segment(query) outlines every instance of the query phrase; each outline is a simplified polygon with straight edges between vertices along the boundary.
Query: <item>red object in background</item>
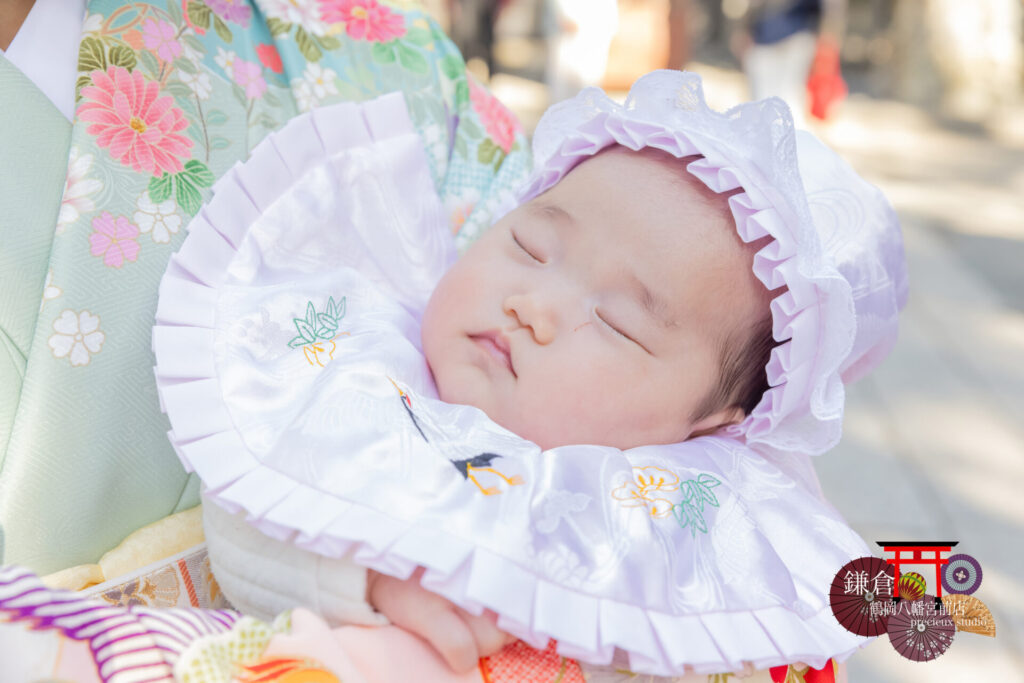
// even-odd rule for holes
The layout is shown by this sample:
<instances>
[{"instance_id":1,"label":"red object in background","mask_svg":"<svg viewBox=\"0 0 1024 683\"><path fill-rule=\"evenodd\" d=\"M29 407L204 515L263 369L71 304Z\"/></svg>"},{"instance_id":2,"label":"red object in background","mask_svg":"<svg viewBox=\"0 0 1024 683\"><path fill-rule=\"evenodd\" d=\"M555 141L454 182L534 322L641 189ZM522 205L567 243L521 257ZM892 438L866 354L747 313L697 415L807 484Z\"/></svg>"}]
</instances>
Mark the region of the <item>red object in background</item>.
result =
<instances>
[{"instance_id":1,"label":"red object in background","mask_svg":"<svg viewBox=\"0 0 1024 683\"><path fill-rule=\"evenodd\" d=\"M927 564L935 566L935 584L937 588L937 595L940 599L942 595L941 575L942 567L949 562L949 557L943 557L944 553L950 552L951 548L958 545L958 541L923 543L918 543L906 541L876 541L878 545L882 547L884 552L891 552L895 555L891 558L885 558L886 563L894 567L897 581L900 575L900 564L914 564L918 565ZM899 597L899 586L897 582L894 596ZM925 552L930 553L930 557L925 557Z\"/></svg>"},{"instance_id":2,"label":"red object in background","mask_svg":"<svg viewBox=\"0 0 1024 683\"><path fill-rule=\"evenodd\" d=\"M810 667L802 674L798 673L794 670L795 676L795 680L799 680L805 683L836 683L836 665L834 661L830 659L821 670ZM787 666L770 667L769 672L773 683L784 683L787 679L790 667Z\"/></svg>"},{"instance_id":3,"label":"red object in background","mask_svg":"<svg viewBox=\"0 0 1024 683\"><path fill-rule=\"evenodd\" d=\"M818 41L815 55L808 78L807 84L811 115L820 120L826 120L837 104L843 100L849 92L841 73L839 48L837 44L830 39L823 38Z\"/></svg>"},{"instance_id":4,"label":"red object in background","mask_svg":"<svg viewBox=\"0 0 1024 683\"><path fill-rule=\"evenodd\" d=\"M516 641L495 654L479 660L479 670L484 683L586 683L580 665L576 661L557 654L555 640L550 640L545 650L537 650L520 641Z\"/></svg>"}]
</instances>

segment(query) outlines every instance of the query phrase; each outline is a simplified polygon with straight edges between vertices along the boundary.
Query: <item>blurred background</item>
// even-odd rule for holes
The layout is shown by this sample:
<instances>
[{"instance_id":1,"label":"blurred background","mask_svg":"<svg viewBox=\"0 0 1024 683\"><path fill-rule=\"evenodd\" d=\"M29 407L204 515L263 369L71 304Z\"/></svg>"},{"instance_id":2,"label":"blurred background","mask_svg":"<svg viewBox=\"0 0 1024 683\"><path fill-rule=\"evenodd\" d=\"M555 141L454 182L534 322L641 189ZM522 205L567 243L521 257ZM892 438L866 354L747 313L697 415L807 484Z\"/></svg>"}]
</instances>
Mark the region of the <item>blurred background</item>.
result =
<instances>
[{"instance_id":1,"label":"blurred background","mask_svg":"<svg viewBox=\"0 0 1024 683\"><path fill-rule=\"evenodd\" d=\"M600 85L622 98L635 77L656 68L684 68L703 74L708 100L719 110L769 93L787 98L796 119L842 153L863 176L882 188L901 215L912 291L896 349L880 368L850 389L844 438L837 450L815 460L827 496L880 556L876 540L960 541L954 551L977 558L984 573L976 596L992 610L997 637L958 632L950 649L933 663L914 663L897 655L885 637L849 660L851 682L1024 680L1024 86L1024 2L1014 0L426 0L427 5L460 46L472 70L520 117L529 132L549 104L574 94L583 85ZM903 567L934 582L934 569Z\"/></svg>"}]
</instances>

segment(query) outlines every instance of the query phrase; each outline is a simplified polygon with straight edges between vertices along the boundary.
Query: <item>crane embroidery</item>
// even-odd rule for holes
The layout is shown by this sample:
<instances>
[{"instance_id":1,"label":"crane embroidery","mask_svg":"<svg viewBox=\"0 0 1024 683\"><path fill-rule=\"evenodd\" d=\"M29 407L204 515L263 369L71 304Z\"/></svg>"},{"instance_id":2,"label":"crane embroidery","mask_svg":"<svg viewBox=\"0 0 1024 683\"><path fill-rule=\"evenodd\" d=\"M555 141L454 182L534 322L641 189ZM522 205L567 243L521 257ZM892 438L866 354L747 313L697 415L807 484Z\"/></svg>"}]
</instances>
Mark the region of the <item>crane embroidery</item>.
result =
<instances>
[{"instance_id":1,"label":"crane embroidery","mask_svg":"<svg viewBox=\"0 0 1024 683\"><path fill-rule=\"evenodd\" d=\"M486 487L477 479L478 473L487 473L495 475L502 480L509 486L521 485L525 482L520 475L507 476L492 465L494 460L503 457L499 454L485 452L472 457L464 459L447 459L465 479L473 482L484 495L493 495L501 493L501 489L497 486ZM401 389L394 380L389 377L388 378L398 393L403 407L418 432L425 442L430 443L419 423L413 410L411 399L408 394Z\"/></svg>"}]
</instances>

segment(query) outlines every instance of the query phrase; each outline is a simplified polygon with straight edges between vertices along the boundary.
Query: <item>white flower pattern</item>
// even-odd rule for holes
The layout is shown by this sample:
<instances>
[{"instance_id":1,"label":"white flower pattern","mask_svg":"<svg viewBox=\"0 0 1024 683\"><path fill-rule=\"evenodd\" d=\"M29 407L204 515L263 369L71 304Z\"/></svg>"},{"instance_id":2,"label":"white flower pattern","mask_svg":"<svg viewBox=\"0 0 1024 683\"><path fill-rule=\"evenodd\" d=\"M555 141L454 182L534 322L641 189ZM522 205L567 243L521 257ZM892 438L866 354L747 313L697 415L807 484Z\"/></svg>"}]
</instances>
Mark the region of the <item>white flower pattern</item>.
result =
<instances>
[{"instance_id":1,"label":"white flower pattern","mask_svg":"<svg viewBox=\"0 0 1024 683\"><path fill-rule=\"evenodd\" d=\"M40 311L41 311L46 301L54 299L58 297L63 293L61 288L53 285L53 270L49 269L45 280L40 307Z\"/></svg>"},{"instance_id":2,"label":"white flower pattern","mask_svg":"<svg viewBox=\"0 0 1024 683\"><path fill-rule=\"evenodd\" d=\"M195 74L191 74L181 70L180 75L181 81L201 100L208 100L212 91L212 86L210 77L208 73L204 71L200 71Z\"/></svg>"},{"instance_id":3,"label":"white flower pattern","mask_svg":"<svg viewBox=\"0 0 1024 683\"><path fill-rule=\"evenodd\" d=\"M48 340L48 344L56 358L68 357L72 366L81 366L89 364L92 354L99 354L106 335L99 329L100 319L86 310L77 312L66 308L53 323L55 333Z\"/></svg>"},{"instance_id":4,"label":"white flower pattern","mask_svg":"<svg viewBox=\"0 0 1024 683\"><path fill-rule=\"evenodd\" d=\"M137 200L137 210L132 217L142 233L150 233L152 240L158 243L169 243L171 234L176 234L180 228L182 220L176 212L176 205L173 199L168 199L158 204L152 202L147 190Z\"/></svg>"},{"instance_id":5,"label":"white flower pattern","mask_svg":"<svg viewBox=\"0 0 1024 683\"><path fill-rule=\"evenodd\" d=\"M101 190L103 186L101 180L86 177L93 166L94 157L90 154L82 154L77 146L73 146L70 150L68 168L56 229L57 234L63 233L66 228L78 220L81 215L94 210L96 206L90 196Z\"/></svg>"},{"instance_id":6,"label":"white flower pattern","mask_svg":"<svg viewBox=\"0 0 1024 683\"><path fill-rule=\"evenodd\" d=\"M327 26L321 17L317 0L264 0L259 4L268 18L275 18L285 22L298 25L313 35L321 36L327 34Z\"/></svg>"},{"instance_id":7,"label":"white flower pattern","mask_svg":"<svg viewBox=\"0 0 1024 683\"><path fill-rule=\"evenodd\" d=\"M222 68L229 78L233 78L235 61L238 57L234 51L225 50L218 46L217 49L217 54L214 58L215 63Z\"/></svg>"},{"instance_id":8,"label":"white flower pattern","mask_svg":"<svg viewBox=\"0 0 1024 683\"><path fill-rule=\"evenodd\" d=\"M336 72L329 68L325 68L315 63L309 63L304 70L301 78L292 79L291 86L295 94L299 110L304 112L312 109L319 105L328 95L338 95L336 81L338 77Z\"/></svg>"}]
</instances>

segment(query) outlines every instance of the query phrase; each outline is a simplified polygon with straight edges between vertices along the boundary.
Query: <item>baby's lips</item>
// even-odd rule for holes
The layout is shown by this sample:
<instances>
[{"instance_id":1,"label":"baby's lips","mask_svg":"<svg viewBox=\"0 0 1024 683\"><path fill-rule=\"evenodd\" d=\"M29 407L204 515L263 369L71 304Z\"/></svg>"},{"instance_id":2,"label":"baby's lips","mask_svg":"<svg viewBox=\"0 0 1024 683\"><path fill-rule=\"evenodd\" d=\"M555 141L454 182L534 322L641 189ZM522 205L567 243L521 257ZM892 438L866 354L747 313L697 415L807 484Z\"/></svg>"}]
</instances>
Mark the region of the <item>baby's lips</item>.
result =
<instances>
[{"instance_id":1,"label":"baby's lips","mask_svg":"<svg viewBox=\"0 0 1024 683\"><path fill-rule=\"evenodd\" d=\"M498 330L487 330L489 331L469 336L475 341L485 347L488 352L497 360L504 364L513 375L517 376L512 362L510 345L507 338Z\"/></svg>"}]
</instances>

